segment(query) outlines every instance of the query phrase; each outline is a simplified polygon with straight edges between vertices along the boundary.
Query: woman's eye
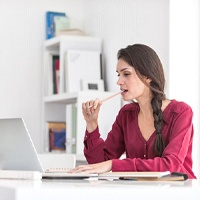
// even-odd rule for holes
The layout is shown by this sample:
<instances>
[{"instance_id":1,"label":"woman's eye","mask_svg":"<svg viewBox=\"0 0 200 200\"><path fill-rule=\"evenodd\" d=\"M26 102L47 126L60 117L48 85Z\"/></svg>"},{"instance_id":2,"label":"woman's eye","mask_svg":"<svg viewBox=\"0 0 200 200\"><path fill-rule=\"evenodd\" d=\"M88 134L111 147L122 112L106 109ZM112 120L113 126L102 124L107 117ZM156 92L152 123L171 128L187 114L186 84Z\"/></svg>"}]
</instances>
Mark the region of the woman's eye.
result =
<instances>
[{"instance_id":1,"label":"woman's eye","mask_svg":"<svg viewBox=\"0 0 200 200\"><path fill-rule=\"evenodd\" d=\"M126 77L130 75L130 73L123 73L125 74L121 74L121 75L122 77L122 75ZM118 77L120 77L120 75L120 74L117 74Z\"/></svg>"}]
</instances>

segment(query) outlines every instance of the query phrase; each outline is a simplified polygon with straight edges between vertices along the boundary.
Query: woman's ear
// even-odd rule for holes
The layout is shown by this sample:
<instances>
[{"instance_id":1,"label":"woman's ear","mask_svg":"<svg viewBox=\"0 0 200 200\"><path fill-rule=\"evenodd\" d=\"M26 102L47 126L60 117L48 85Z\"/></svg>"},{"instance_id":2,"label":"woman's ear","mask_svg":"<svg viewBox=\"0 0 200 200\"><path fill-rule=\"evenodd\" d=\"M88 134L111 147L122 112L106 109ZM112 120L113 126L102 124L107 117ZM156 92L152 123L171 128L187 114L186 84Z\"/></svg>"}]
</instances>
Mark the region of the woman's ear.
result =
<instances>
[{"instance_id":1,"label":"woman's ear","mask_svg":"<svg viewBox=\"0 0 200 200\"><path fill-rule=\"evenodd\" d=\"M149 83L153 80L147 77L145 78L145 82L149 84Z\"/></svg>"}]
</instances>

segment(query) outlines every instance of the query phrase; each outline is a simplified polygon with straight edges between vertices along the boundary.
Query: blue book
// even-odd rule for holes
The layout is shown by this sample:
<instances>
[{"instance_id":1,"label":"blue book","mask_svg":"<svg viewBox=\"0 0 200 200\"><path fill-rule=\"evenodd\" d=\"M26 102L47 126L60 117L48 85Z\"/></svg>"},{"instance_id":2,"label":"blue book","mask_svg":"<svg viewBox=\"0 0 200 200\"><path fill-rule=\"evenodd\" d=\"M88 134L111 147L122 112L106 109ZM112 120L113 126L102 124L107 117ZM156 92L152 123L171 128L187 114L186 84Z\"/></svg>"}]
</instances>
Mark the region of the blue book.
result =
<instances>
[{"instance_id":1,"label":"blue book","mask_svg":"<svg viewBox=\"0 0 200 200\"><path fill-rule=\"evenodd\" d=\"M54 17L57 16L66 16L66 14L62 12L58 12L48 11L46 13L46 39L49 39L55 36L54 31Z\"/></svg>"},{"instance_id":2,"label":"blue book","mask_svg":"<svg viewBox=\"0 0 200 200\"><path fill-rule=\"evenodd\" d=\"M66 123L64 122L48 122L49 141L49 151L57 150L61 150L62 151L66 149Z\"/></svg>"}]
</instances>

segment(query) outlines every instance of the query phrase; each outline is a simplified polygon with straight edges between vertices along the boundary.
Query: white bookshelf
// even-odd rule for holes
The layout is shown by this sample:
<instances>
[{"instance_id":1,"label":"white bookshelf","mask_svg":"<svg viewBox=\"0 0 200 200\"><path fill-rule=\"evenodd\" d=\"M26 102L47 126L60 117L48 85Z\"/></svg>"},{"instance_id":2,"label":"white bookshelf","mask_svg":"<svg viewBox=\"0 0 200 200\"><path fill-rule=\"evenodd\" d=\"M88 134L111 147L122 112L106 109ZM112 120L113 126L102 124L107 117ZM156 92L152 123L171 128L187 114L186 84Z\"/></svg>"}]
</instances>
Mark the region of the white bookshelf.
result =
<instances>
[{"instance_id":1,"label":"white bookshelf","mask_svg":"<svg viewBox=\"0 0 200 200\"><path fill-rule=\"evenodd\" d=\"M44 112L43 132L44 136L43 138L44 140L44 150L48 152L48 132L46 124L49 121L65 121L67 125L67 129L66 152L68 153L76 153L80 155L83 154L83 139L85 131L85 122L82 113L82 103L91 99L97 99L95 98L103 99L115 93L106 91L102 92L94 91L81 91L75 93L54 95L43 98ZM121 106L121 99L120 95L119 95L103 103L99 115L99 125L102 136L105 140L107 134L110 129ZM72 112L71 108L72 104L74 107L76 112L74 116L75 118L72 117ZM72 127L72 120L75 121L75 131ZM75 150L71 150L74 149L72 145L75 145ZM75 138L74 136L75 133Z\"/></svg>"},{"instance_id":2,"label":"white bookshelf","mask_svg":"<svg viewBox=\"0 0 200 200\"><path fill-rule=\"evenodd\" d=\"M49 68L51 65L51 55L59 55L60 59L60 74L59 89L59 93L65 93L66 90L65 85L65 55L68 49L69 50L76 50L95 51L101 53L102 51L102 43L101 39L97 37L83 36L57 36L59 37L52 38L46 41L45 40L44 49L44 73L45 75L49 75ZM44 79L44 91L45 95L50 95L49 88L48 76L45 76Z\"/></svg>"},{"instance_id":3,"label":"white bookshelf","mask_svg":"<svg viewBox=\"0 0 200 200\"><path fill-rule=\"evenodd\" d=\"M65 86L65 64L64 55L67 50L81 50L96 51L101 53L102 49L101 39L97 37L83 36L59 36L45 41L44 46L44 60L43 89L44 93L43 98L42 119L42 129L43 139L42 143L44 152L48 152L49 147L48 134L47 122L52 121L62 121L66 122L67 130L66 149L66 153L70 153L76 154L78 158L83 160L83 139L85 131L85 121L82 114L82 102L89 101L87 100L98 98L102 99L113 94L113 92L101 91L90 90L86 91L78 91L70 93L66 93ZM99 124L101 133L103 138L105 138L107 133L110 129L121 106L121 98L119 94L118 96L104 103L99 114ZM50 58L51 54L55 55L59 55L60 59L60 73L59 86L60 86L58 94L53 94L49 92L49 83L48 79L51 68Z\"/></svg>"}]
</instances>

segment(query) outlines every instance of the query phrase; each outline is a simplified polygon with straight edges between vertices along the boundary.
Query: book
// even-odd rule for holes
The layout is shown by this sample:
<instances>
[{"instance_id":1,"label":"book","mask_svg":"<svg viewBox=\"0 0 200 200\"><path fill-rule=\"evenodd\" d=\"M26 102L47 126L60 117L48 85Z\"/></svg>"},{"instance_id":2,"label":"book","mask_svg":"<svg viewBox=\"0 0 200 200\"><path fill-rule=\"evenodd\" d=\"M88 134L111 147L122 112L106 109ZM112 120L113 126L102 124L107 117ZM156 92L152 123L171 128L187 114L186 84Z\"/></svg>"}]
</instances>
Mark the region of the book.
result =
<instances>
[{"instance_id":1,"label":"book","mask_svg":"<svg viewBox=\"0 0 200 200\"><path fill-rule=\"evenodd\" d=\"M58 94L59 92L60 75L60 59L58 55L52 55L52 68L53 74L52 72L53 78L53 94Z\"/></svg>"},{"instance_id":2,"label":"book","mask_svg":"<svg viewBox=\"0 0 200 200\"><path fill-rule=\"evenodd\" d=\"M188 179L188 178L187 174L182 173L178 172L174 172L170 173L169 171L164 171L166 172L112 172L100 174L98 175L99 179L111 178L114 179L125 180L142 181L184 181Z\"/></svg>"},{"instance_id":3,"label":"book","mask_svg":"<svg viewBox=\"0 0 200 200\"><path fill-rule=\"evenodd\" d=\"M65 151L66 147L66 123L64 122L48 122L48 126L49 140L49 151Z\"/></svg>"},{"instance_id":4,"label":"book","mask_svg":"<svg viewBox=\"0 0 200 200\"><path fill-rule=\"evenodd\" d=\"M163 177L167 175L170 175L170 172L169 171L161 172L154 172L146 171L144 172L111 172L100 174L99 173L99 177L125 177L123 178L127 177L138 178L144 177L142 178L159 178Z\"/></svg>"},{"instance_id":5,"label":"book","mask_svg":"<svg viewBox=\"0 0 200 200\"><path fill-rule=\"evenodd\" d=\"M79 36L83 35L82 36L86 35L85 32L79 29L74 29L68 28L70 29L66 29L58 30L55 34L56 36L65 35L81 35Z\"/></svg>"},{"instance_id":6,"label":"book","mask_svg":"<svg viewBox=\"0 0 200 200\"><path fill-rule=\"evenodd\" d=\"M47 68L45 73L47 74L46 81L45 79L47 86L47 94L50 95L59 93L60 83L60 59L59 55L55 55L54 53L49 53L48 55Z\"/></svg>"},{"instance_id":7,"label":"book","mask_svg":"<svg viewBox=\"0 0 200 200\"><path fill-rule=\"evenodd\" d=\"M55 86L56 89L55 94L58 94L59 93L60 83L60 59L59 58L55 60L55 82L56 88Z\"/></svg>"},{"instance_id":8,"label":"book","mask_svg":"<svg viewBox=\"0 0 200 200\"><path fill-rule=\"evenodd\" d=\"M65 16L67 15L63 12L57 12L51 11L47 11L46 14L46 39L49 39L55 36L54 29L54 17L57 16Z\"/></svg>"},{"instance_id":9,"label":"book","mask_svg":"<svg viewBox=\"0 0 200 200\"><path fill-rule=\"evenodd\" d=\"M54 19L54 35L57 36L57 34L59 31L66 30L66 29L70 28L70 21L68 17L64 16L55 16Z\"/></svg>"}]
</instances>

